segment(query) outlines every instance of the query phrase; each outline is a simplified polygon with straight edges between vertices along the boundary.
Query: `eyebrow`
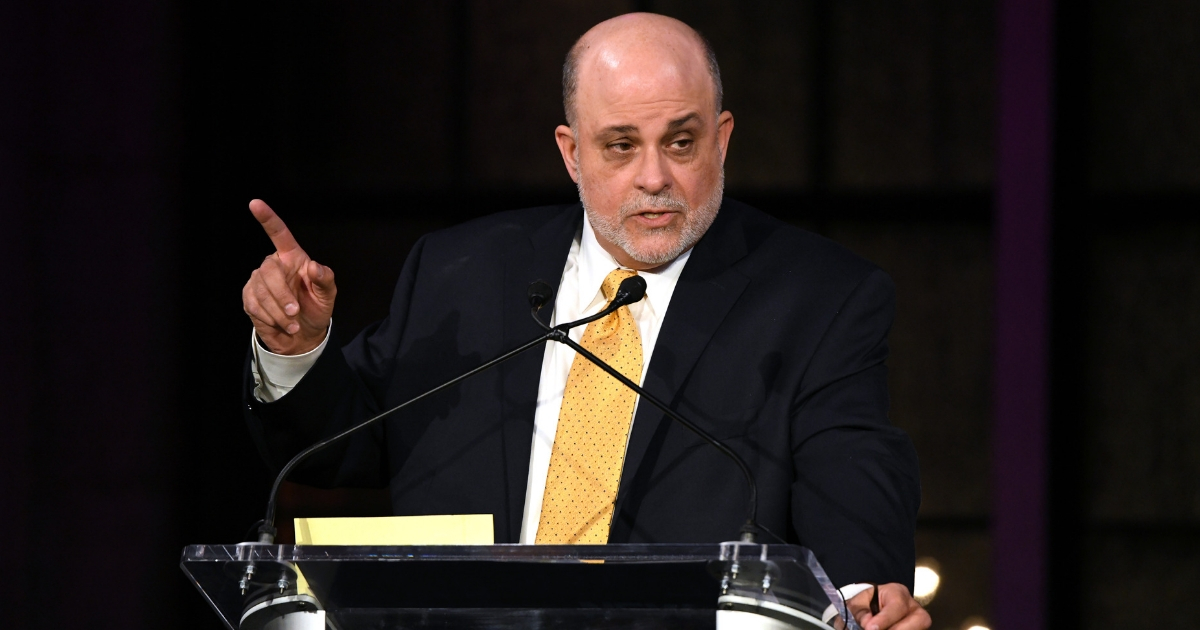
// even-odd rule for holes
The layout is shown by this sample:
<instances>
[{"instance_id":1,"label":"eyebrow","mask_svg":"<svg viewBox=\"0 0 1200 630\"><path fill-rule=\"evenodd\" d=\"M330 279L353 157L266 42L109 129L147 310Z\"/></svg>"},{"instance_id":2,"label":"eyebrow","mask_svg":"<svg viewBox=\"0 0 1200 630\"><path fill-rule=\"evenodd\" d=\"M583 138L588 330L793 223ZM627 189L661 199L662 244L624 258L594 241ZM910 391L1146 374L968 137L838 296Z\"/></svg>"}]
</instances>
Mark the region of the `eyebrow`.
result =
<instances>
[{"instance_id":1,"label":"eyebrow","mask_svg":"<svg viewBox=\"0 0 1200 630\"><path fill-rule=\"evenodd\" d=\"M616 125L604 128L600 132L601 135L620 135L632 133L637 131L637 125Z\"/></svg>"},{"instance_id":2,"label":"eyebrow","mask_svg":"<svg viewBox=\"0 0 1200 630\"><path fill-rule=\"evenodd\" d=\"M699 115L695 112L691 112L683 117L674 120L669 123L667 128L670 132L684 126L688 123L699 119Z\"/></svg>"},{"instance_id":3,"label":"eyebrow","mask_svg":"<svg viewBox=\"0 0 1200 630\"><path fill-rule=\"evenodd\" d=\"M603 128L600 132L600 135L621 135L633 133L638 131L638 126L627 124L625 125L615 125ZM667 131L674 131L692 122L699 120L699 113L692 112L680 118L670 121L667 126Z\"/></svg>"}]
</instances>

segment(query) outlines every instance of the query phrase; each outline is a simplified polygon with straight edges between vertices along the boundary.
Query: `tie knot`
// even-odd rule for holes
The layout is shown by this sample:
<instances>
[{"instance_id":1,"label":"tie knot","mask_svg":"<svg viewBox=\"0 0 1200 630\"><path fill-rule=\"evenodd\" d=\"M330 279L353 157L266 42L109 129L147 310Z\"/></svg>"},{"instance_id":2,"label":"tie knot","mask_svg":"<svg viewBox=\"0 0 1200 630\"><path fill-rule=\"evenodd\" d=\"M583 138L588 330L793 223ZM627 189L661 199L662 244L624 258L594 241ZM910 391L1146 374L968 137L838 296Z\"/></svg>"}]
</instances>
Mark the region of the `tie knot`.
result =
<instances>
[{"instance_id":1,"label":"tie knot","mask_svg":"<svg viewBox=\"0 0 1200 630\"><path fill-rule=\"evenodd\" d=\"M606 301L611 301L615 295L620 284L627 278L637 275L637 271L618 268L609 273L604 279L601 289Z\"/></svg>"}]
</instances>

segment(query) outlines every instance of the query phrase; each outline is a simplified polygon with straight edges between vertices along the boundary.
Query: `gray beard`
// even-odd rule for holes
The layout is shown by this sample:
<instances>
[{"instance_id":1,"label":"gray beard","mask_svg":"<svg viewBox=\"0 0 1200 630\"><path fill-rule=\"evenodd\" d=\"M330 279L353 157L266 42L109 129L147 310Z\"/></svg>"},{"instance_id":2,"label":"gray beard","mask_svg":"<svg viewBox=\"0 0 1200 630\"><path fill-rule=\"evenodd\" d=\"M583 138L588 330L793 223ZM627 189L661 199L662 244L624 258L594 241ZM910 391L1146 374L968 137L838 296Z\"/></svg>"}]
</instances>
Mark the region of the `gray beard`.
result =
<instances>
[{"instance_id":1,"label":"gray beard","mask_svg":"<svg viewBox=\"0 0 1200 630\"><path fill-rule=\"evenodd\" d=\"M658 266L671 262L696 244L706 232L716 217L723 199L724 173L722 168L717 184L709 198L698 208L692 209L685 200L675 197L669 189L657 195L650 195L640 191L637 196L623 203L615 220L605 217L594 211L588 200L582 176L577 184L580 199L593 230L601 237L617 246L634 260L645 265ZM648 233L658 235L677 234L675 241L665 246L658 243L648 243L640 247L624 228L624 220L631 215L647 208L663 208L680 212L685 219L682 225L659 228Z\"/></svg>"}]
</instances>

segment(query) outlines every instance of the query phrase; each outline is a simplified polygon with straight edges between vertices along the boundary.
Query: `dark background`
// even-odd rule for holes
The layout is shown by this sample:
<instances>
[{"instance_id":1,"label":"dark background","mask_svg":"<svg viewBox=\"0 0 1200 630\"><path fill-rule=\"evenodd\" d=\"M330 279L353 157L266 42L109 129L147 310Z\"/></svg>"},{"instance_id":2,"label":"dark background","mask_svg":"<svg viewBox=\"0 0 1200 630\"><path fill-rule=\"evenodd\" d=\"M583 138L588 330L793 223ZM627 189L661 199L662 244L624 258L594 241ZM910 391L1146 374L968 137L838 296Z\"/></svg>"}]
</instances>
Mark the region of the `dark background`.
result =
<instances>
[{"instance_id":1,"label":"dark background","mask_svg":"<svg viewBox=\"0 0 1200 630\"><path fill-rule=\"evenodd\" d=\"M940 561L944 586L930 608L938 630L1016 603L990 601L989 491L993 317L992 219L996 162L997 5L983 0L648 1L254 2L127 0L82 4L12 0L0 4L0 573L5 627L217 628L220 624L176 566L183 544L237 542L261 513L270 476L249 443L239 409L240 369L249 338L239 288L271 247L245 206L255 196L274 205L312 256L338 271L338 324L354 331L382 315L405 253L420 234L498 210L575 199L551 135L561 121L560 62L573 40L601 19L635 9L678 16L708 35L717 50L736 127L727 164L728 194L837 240L886 268L899 287L891 369L892 419L912 435L923 464L918 553ZM1200 3L1196 0L1098 0L1059 4L1056 11L1052 270L1047 621L1057 628L1194 628L1190 605L1200 588L1200 54ZM375 493L316 492L289 486L284 514L376 513L386 508Z\"/></svg>"}]
</instances>

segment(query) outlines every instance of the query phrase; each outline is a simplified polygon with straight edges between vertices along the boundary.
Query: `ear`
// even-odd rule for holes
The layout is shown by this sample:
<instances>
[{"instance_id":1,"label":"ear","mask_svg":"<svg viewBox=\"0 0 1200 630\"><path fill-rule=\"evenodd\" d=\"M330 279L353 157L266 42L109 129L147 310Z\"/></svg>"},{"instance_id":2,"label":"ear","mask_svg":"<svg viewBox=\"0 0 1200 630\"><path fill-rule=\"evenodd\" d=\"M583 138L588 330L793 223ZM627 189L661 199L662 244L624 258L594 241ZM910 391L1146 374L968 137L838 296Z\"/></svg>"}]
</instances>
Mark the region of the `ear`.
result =
<instances>
[{"instance_id":1,"label":"ear","mask_svg":"<svg viewBox=\"0 0 1200 630\"><path fill-rule=\"evenodd\" d=\"M560 125L555 130L555 139L557 143L565 165L572 180L577 183L579 182L579 166L577 158L577 153L578 145L576 141L575 136L571 128L565 125Z\"/></svg>"},{"instance_id":2,"label":"ear","mask_svg":"<svg viewBox=\"0 0 1200 630\"><path fill-rule=\"evenodd\" d=\"M734 127L734 119L732 113L728 111L724 111L719 115L717 123L718 132L717 135L722 164L724 163L727 153L731 134Z\"/></svg>"}]
</instances>

